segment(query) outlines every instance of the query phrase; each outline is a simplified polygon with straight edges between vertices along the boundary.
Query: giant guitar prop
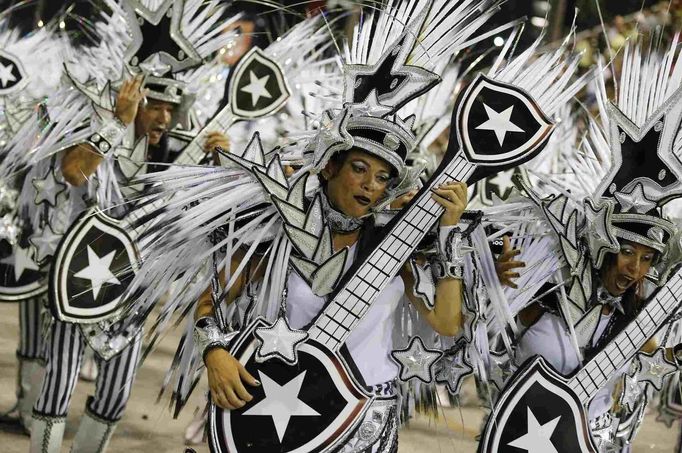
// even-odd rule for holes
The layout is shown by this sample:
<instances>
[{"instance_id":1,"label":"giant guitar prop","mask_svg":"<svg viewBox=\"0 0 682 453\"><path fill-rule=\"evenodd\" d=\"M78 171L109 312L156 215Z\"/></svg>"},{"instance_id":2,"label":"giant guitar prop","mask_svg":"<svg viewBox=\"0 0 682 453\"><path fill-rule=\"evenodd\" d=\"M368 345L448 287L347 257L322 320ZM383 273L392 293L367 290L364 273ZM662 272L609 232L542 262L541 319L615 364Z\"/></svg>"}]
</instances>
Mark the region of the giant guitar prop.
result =
<instances>
[{"instance_id":1,"label":"giant guitar prop","mask_svg":"<svg viewBox=\"0 0 682 453\"><path fill-rule=\"evenodd\" d=\"M597 391L605 385L613 373L622 368L677 310L682 289L682 270L678 270L665 285L655 292L635 319L570 379L560 375L540 357L530 360L505 387L487 424L479 446L479 453L515 453L521 450L532 451L556 451L560 453L594 453L598 451L594 445L589 431L585 408Z\"/></svg>"},{"instance_id":2,"label":"giant guitar prop","mask_svg":"<svg viewBox=\"0 0 682 453\"><path fill-rule=\"evenodd\" d=\"M359 258L336 286L326 306L306 332L289 330L283 318L270 327L259 317L236 338L230 351L264 386L249 389L254 399L241 409L229 411L211 404L209 422L209 438L212 451L221 453L250 452L278 452L297 453L336 451L353 438L354 451L361 451L362 441L369 445L381 435L379 420L386 417L386 400L371 395L359 384L348 361L339 353L345 341L380 293L395 276L422 239L440 217L443 209L431 199L431 188L451 180L465 181L470 184L494 173L526 162L542 151L554 126L528 94L515 87L479 75L463 94L453 115L452 134L449 148L439 169L406 208L385 227L384 234L363 258ZM294 361L265 360L257 354L264 334L276 332L289 338L294 349ZM510 121L515 126L491 125L488 111L502 112L512 110Z\"/></svg>"},{"instance_id":3,"label":"giant guitar prop","mask_svg":"<svg viewBox=\"0 0 682 453\"><path fill-rule=\"evenodd\" d=\"M96 207L86 210L66 232L56 251L49 277L50 310L57 319L77 323L93 323L112 317L121 310L123 301L121 300L139 267L140 255L137 239L142 232L135 228L139 219L163 206L164 199L139 209L122 219L115 219ZM240 60L230 84L230 103L214 116L173 162L178 165L197 165L206 159L206 153L203 147L207 134L213 131L225 131L237 121L260 118L277 112L286 102L290 94L286 80L279 65L258 48L254 47ZM253 96L249 86L254 77L266 81L267 96Z\"/></svg>"}]
</instances>

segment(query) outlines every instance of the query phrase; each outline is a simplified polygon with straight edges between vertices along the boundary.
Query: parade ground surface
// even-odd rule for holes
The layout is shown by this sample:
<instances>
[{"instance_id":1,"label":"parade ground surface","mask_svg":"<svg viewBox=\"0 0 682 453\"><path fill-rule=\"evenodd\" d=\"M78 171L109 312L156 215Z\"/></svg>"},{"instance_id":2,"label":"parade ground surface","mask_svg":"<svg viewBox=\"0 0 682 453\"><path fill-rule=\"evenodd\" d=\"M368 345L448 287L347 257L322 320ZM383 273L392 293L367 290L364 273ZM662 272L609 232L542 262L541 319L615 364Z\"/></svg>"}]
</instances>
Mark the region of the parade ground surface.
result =
<instances>
[{"instance_id":1,"label":"parade ground surface","mask_svg":"<svg viewBox=\"0 0 682 453\"><path fill-rule=\"evenodd\" d=\"M172 419L166 397L157 403L158 392L166 370L172 358L179 334L175 332L164 340L156 351L148 357L139 372L127 410L116 431L108 450L109 453L180 453L184 451L183 434L197 407L201 405L203 398L202 389L206 388L205 379L177 420ZM466 389L462 408L446 408L438 420L423 416L415 418L401 432L399 453L425 452L432 453L450 452L475 453L476 443L474 439L478 431L483 413L473 395L472 386L470 382ZM4 410L13 403L16 373L15 353L18 335L18 307L13 304L0 304L0 408ZM654 420L654 412L650 410L633 448L634 453L655 452L673 453L676 435L679 431L679 423L674 423L672 430ZM77 428L78 420L84 408L86 397L94 392L94 384L80 381L77 386L69 414L62 452L67 453ZM29 449L29 437L10 430L0 431L0 453L26 453ZM207 443L193 447L197 453L208 453Z\"/></svg>"}]
</instances>

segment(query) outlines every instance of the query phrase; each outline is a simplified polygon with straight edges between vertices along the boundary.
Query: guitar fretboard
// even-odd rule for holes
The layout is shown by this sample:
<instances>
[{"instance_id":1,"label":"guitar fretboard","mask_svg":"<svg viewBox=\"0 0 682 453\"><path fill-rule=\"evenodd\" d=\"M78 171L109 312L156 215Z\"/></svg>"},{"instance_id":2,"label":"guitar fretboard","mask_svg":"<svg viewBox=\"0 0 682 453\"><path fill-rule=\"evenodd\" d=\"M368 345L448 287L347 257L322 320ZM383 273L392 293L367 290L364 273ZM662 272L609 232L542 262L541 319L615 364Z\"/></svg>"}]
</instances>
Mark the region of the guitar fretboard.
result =
<instances>
[{"instance_id":1,"label":"guitar fretboard","mask_svg":"<svg viewBox=\"0 0 682 453\"><path fill-rule=\"evenodd\" d=\"M333 351L337 351L343 344L354 327L362 318L378 295L397 274L410 255L433 225L438 221L443 211L442 207L431 199L431 190L425 190L420 193L416 202L408 208L376 249L371 253L319 316L309 331L310 337L324 344ZM432 179L429 189L452 180L467 182L477 166L469 162L460 151L437 177Z\"/></svg>"},{"instance_id":2,"label":"guitar fretboard","mask_svg":"<svg viewBox=\"0 0 682 453\"><path fill-rule=\"evenodd\" d=\"M583 403L587 404L600 388L604 386L615 371L621 369L659 329L667 318L673 314L679 304L678 300L682 291L682 269L672 276L666 285L658 290L650 299L635 319L622 331L601 351L594 357L571 379L568 384Z\"/></svg>"}]
</instances>

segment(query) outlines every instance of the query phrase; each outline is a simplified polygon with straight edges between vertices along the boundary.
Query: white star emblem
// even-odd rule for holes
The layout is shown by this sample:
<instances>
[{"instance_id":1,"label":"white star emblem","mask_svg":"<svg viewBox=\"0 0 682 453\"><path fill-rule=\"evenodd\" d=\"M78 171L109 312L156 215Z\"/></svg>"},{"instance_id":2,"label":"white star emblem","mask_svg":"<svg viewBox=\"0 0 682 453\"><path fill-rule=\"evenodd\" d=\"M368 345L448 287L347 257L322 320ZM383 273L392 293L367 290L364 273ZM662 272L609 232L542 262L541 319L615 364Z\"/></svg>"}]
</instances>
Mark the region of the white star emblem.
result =
<instances>
[{"instance_id":1,"label":"white star emblem","mask_svg":"<svg viewBox=\"0 0 682 453\"><path fill-rule=\"evenodd\" d=\"M276 357L288 364L292 365L297 362L297 347L309 337L306 331L291 329L286 319L280 316L271 326L256 328L254 334L261 342L261 344L257 351L256 360L262 362L272 357Z\"/></svg>"},{"instance_id":2,"label":"white star emblem","mask_svg":"<svg viewBox=\"0 0 682 453\"><path fill-rule=\"evenodd\" d=\"M294 416L320 416L319 413L298 398L306 374L305 370L282 387L265 374L259 371L259 374L265 395L265 398L257 404L242 414L245 416L271 416L279 439L281 444L291 417Z\"/></svg>"},{"instance_id":3,"label":"white star emblem","mask_svg":"<svg viewBox=\"0 0 682 453\"><path fill-rule=\"evenodd\" d=\"M524 449L529 453L559 453L551 441L551 437L561 417L559 416L541 426L529 407L527 409L528 431L525 435L509 443L508 445L520 449Z\"/></svg>"},{"instance_id":4,"label":"white star emblem","mask_svg":"<svg viewBox=\"0 0 682 453\"><path fill-rule=\"evenodd\" d=\"M39 271L39 266L31 258L31 254L29 248L23 248L16 244L13 248L13 254L0 260L1 263L12 265L14 269L15 281L19 281L21 277L26 269Z\"/></svg>"},{"instance_id":5,"label":"white star emblem","mask_svg":"<svg viewBox=\"0 0 682 453\"><path fill-rule=\"evenodd\" d=\"M10 82L16 81L16 77L13 74L13 65L11 64L6 66L0 63L0 82L3 88L7 87Z\"/></svg>"},{"instance_id":6,"label":"white star emblem","mask_svg":"<svg viewBox=\"0 0 682 453\"><path fill-rule=\"evenodd\" d=\"M493 130L501 147L502 146L507 132L526 132L510 121L511 113L512 115L513 106L511 106L502 112L499 113L489 107L485 103L483 104L489 119L480 125L476 127L476 129L487 130Z\"/></svg>"},{"instance_id":7,"label":"white star emblem","mask_svg":"<svg viewBox=\"0 0 682 453\"><path fill-rule=\"evenodd\" d=\"M500 196L503 196L507 189L514 187L513 181L514 171L513 169L510 170L502 171L493 176L488 179L488 183L497 186L497 191Z\"/></svg>"},{"instance_id":8,"label":"white star emblem","mask_svg":"<svg viewBox=\"0 0 682 453\"><path fill-rule=\"evenodd\" d=\"M269 79L270 75L266 75L262 78L258 78L251 70L249 73L250 83L242 88L240 91L250 93L252 101L252 105L255 106L258 101L261 97L272 98L271 94L268 91L265 86Z\"/></svg>"},{"instance_id":9,"label":"white star emblem","mask_svg":"<svg viewBox=\"0 0 682 453\"><path fill-rule=\"evenodd\" d=\"M657 206L656 202L647 199L643 189L643 185L639 182L632 190L632 191L626 194L621 192L614 193L614 196L621 206L621 212L628 212L632 210L641 214L646 213Z\"/></svg>"},{"instance_id":10,"label":"white star emblem","mask_svg":"<svg viewBox=\"0 0 682 453\"><path fill-rule=\"evenodd\" d=\"M391 356L400 366L400 371L399 376L402 381L408 381L409 379L416 378L426 383L433 381L432 367L439 358L443 356L443 352L436 350L427 349L419 336L414 336L411 341L407 349L397 350L391 352Z\"/></svg>"},{"instance_id":11,"label":"white star emblem","mask_svg":"<svg viewBox=\"0 0 682 453\"><path fill-rule=\"evenodd\" d=\"M120 285L120 281L116 277L110 270L110 267L115 255L116 251L112 251L101 259L92 249L88 244L87 248L88 258L88 266L84 268L80 271L74 274L74 277L84 279L90 280L94 299L97 299L99 293L102 286L106 283Z\"/></svg>"}]
</instances>

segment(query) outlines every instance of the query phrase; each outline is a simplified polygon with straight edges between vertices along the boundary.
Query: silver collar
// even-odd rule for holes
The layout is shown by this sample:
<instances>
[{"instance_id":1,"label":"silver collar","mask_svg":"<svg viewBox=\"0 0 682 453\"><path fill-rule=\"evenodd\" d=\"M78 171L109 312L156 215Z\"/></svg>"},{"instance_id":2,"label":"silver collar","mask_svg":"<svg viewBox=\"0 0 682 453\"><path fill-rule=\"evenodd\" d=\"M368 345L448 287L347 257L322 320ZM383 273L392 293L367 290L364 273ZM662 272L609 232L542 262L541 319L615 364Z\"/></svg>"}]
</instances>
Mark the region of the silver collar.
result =
<instances>
[{"instance_id":1,"label":"silver collar","mask_svg":"<svg viewBox=\"0 0 682 453\"><path fill-rule=\"evenodd\" d=\"M604 305L608 305L618 310L622 313L624 313L624 310L622 306L622 296L614 296L609 293L601 284L597 289L596 294L597 299L597 303Z\"/></svg>"},{"instance_id":2,"label":"silver collar","mask_svg":"<svg viewBox=\"0 0 682 453\"><path fill-rule=\"evenodd\" d=\"M335 209L329 201L324 190L320 190L320 198L325 219L332 231L342 233L348 233L356 230L364 224L366 217L358 218L349 216Z\"/></svg>"}]
</instances>

